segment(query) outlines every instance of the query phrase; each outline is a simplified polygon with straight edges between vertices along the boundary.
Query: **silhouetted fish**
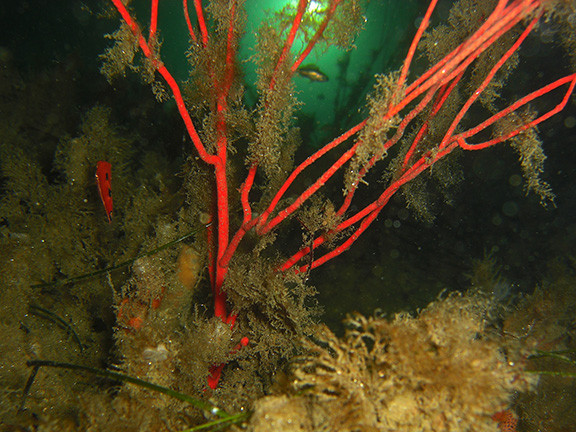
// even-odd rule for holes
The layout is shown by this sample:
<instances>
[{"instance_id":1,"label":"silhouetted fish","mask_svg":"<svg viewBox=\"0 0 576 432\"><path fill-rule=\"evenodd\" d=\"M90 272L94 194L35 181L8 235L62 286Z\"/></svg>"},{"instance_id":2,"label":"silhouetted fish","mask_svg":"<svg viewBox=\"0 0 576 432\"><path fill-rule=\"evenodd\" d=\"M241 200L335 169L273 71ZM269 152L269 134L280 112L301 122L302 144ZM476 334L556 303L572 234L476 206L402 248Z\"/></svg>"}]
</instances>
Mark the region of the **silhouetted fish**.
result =
<instances>
[{"instance_id":1,"label":"silhouetted fish","mask_svg":"<svg viewBox=\"0 0 576 432\"><path fill-rule=\"evenodd\" d=\"M303 77L307 78L311 81L324 82L329 80L328 76L323 73L316 65L309 64L299 67L297 70L298 74Z\"/></svg>"}]
</instances>

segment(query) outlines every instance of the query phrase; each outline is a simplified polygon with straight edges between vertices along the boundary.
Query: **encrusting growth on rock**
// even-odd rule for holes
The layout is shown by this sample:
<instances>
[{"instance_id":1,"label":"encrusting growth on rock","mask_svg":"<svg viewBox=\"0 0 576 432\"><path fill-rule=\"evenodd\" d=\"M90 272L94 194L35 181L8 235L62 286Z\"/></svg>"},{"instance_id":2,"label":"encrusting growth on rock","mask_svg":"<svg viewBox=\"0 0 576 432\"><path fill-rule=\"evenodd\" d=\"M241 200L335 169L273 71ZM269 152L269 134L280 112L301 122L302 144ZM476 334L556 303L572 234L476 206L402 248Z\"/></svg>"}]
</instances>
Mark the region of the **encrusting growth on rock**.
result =
<instances>
[{"instance_id":1,"label":"encrusting growth on rock","mask_svg":"<svg viewBox=\"0 0 576 432\"><path fill-rule=\"evenodd\" d=\"M292 367L291 395L270 396L257 402L252 424L254 432L270 430L297 431L496 431L498 426L491 416L509 407L512 392L530 390L537 380L522 374L525 355L520 346L506 340L488 327L491 303L489 298L480 294L462 295L454 294L431 304L416 317L400 313L392 319L354 315L347 318L348 330L342 339L337 338L326 326L319 326L314 336L315 341L304 340L307 353L296 360Z\"/></svg>"}]
</instances>

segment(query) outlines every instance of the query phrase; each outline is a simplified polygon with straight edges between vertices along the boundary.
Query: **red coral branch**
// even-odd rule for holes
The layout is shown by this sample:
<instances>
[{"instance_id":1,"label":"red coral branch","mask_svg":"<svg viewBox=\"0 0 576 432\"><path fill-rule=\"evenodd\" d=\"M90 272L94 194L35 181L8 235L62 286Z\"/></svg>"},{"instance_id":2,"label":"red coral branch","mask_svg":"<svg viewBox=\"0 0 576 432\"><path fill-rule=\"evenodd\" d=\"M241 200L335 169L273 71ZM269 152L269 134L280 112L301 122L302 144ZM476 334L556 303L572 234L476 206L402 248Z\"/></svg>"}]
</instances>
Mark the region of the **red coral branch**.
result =
<instances>
[{"instance_id":1,"label":"red coral branch","mask_svg":"<svg viewBox=\"0 0 576 432\"><path fill-rule=\"evenodd\" d=\"M208 32L205 19L203 12L202 1L200 0L194 0L194 4L200 32L202 39L202 43L204 47L208 47Z\"/></svg>"},{"instance_id":2,"label":"red coral branch","mask_svg":"<svg viewBox=\"0 0 576 432\"><path fill-rule=\"evenodd\" d=\"M188 0L183 0L183 12L186 23L191 40L195 43L197 43L198 39L194 30L190 17L188 7Z\"/></svg>"},{"instance_id":3,"label":"red coral branch","mask_svg":"<svg viewBox=\"0 0 576 432\"><path fill-rule=\"evenodd\" d=\"M295 73L296 71L312 50L317 44L323 35L326 28L330 22L338 6L342 0L331 0L328 9L324 18L322 22L302 53L298 57L294 63L291 68L292 73Z\"/></svg>"},{"instance_id":4,"label":"red coral branch","mask_svg":"<svg viewBox=\"0 0 576 432\"><path fill-rule=\"evenodd\" d=\"M218 69L210 63L208 72L214 94L216 142L214 147L207 147L198 134L183 98L180 87L160 58L156 43L158 12L158 0L152 0L148 40L143 36L140 26L121 0L111 0L137 40L140 49L169 87L187 131L201 160L213 168L215 189L214 211L207 226L210 276L214 298L214 312L223 322L233 325L237 315L228 312L227 297L223 289L230 263L245 235L253 229L259 236L269 233L293 215L337 173L358 157L359 150L364 144L362 135L372 120L383 127L389 125L392 119L399 118L394 134L377 148L369 158L361 159L355 180L348 186L336 215L339 221L326 232L318 235L310 244L296 252L276 269L281 272L293 268L301 272L317 267L343 253L363 234L398 190L456 149L479 150L498 144L526 131L556 114L565 107L576 84L576 74L561 78L531 93L480 123L461 132L463 119L509 58L519 49L542 15L541 6L548 0L499 0L494 10L471 36L408 85L411 65L418 46L438 1L431 1L408 50L397 80L391 91L391 96L379 118L365 119L309 156L290 173L260 214L253 214L250 195L257 178L258 160L252 163L240 188L240 202L243 214L242 221L230 238L230 217L231 207L229 190L228 143L229 124L227 118L231 90L238 77L236 62L239 31L237 27L238 4L236 0L229 1L226 45L222 68ZM441 113L449 97L467 76L470 66L486 51L517 26L525 26L520 35L463 104L438 143L427 148L424 144L435 120ZM331 0L318 27L306 46L290 65L292 48L307 12L308 0L300 0L267 85L268 90L274 90L278 84L280 72L287 69L292 76L312 50L321 40L343 0ZM416 120L420 121L411 143L406 145L398 169L390 183L372 202L350 213L355 193L365 177L384 157L389 150L404 139L406 131ZM563 98L556 107L502 135L480 143L469 143L470 139L534 100L563 86L567 86ZM195 43L201 41L201 49L208 55L215 55L210 51L211 37L201 0L193 0L198 28L197 34L190 19L187 0L183 0L183 12L190 39ZM342 153L329 167L318 173L314 181L288 204L284 204L286 194L306 170L336 148ZM340 233L344 238L340 244L297 268L298 263L335 236ZM216 387L224 364L212 367L209 383L212 388ZM249 343L246 337L236 349Z\"/></svg>"}]
</instances>

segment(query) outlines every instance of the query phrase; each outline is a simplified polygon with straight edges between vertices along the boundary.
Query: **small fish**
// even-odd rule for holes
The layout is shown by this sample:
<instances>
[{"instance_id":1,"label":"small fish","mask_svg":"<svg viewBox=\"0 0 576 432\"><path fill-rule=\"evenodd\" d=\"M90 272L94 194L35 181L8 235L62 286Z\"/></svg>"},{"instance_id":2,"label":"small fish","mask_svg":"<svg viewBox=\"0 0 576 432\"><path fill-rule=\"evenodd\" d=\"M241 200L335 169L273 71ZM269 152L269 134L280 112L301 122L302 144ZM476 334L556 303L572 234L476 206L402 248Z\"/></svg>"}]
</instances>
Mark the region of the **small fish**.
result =
<instances>
[{"instance_id":1,"label":"small fish","mask_svg":"<svg viewBox=\"0 0 576 432\"><path fill-rule=\"evenodd\" d=\"M329 80L328 76L321 72L319 68L315 65L309 64L310 65L305 65L298 68L297 71L300 76L307 78L311 81L320 82L325 82Z\"/></svg>"},{"instance_id":2,"label":"small fish","mask_svg":"<svg viewBox=\"0 0 576 432\"><path fill-rule=\"evenodd\" d=\"M100 161L97 163L96 178L100 196L106 212L109 222L112 223L113 202L112 198L111 183L111 163L104 161Z\"/></svg>"}]
</instances>

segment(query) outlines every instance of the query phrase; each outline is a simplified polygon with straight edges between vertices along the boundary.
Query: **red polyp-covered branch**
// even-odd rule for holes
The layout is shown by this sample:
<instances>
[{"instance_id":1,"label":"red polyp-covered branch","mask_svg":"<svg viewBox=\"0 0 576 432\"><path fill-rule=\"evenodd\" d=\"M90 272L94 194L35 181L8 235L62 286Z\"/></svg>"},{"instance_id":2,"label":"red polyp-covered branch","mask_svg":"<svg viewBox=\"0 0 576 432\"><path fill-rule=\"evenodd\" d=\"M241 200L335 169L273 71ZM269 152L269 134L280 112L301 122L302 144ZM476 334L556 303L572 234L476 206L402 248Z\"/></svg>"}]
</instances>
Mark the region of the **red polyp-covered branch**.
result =
<instances>
[{"instance_id":1,"label":"red polyp-covered branch","mask_svg":"<svg viewBox=\"0 0 576 432\"><path fill-rule=\"evenodd\" d=\"M121 0L112 0L118 11L137 39L143 53L153 65L169 86L184 124L200 158L206 163L214 167L216 187L217 214L215 218L216 222L216 229L213 236L208 236L214 239L216 244L212 248L215 261L220 258L228 243L229 222L228 205L228 189L226 173L226 159L227 155L226 140L226 128L224 116L227 106L227 98L234 76L235 46L231 41L227 47L227 56L226 73L222 83L217 83L216 88L219 107L218 131L219 135L216 154L209 154L198 134L183 98L179 85L167 68L160 59L158 54L152 50L151 45L153 41L145 39L138 24ZM221 289L226 274L216 265L211 273L214 279L212 283L215 300L215 315L219 317L226 322L231 322L233 318L228 316L226 309L226 295ZM204 18L201 12L201 3L197 0L195 3L203 44L208 45L208 34ZM155 38L158 13L158 1L154 0L152 4L152 9L150 27L150 37ZM230 34L234 31L232 23L230 23ZM190 23L190 34L195 35Z\"/></svg>"},{"instance_id":2,"label":"red polyp-covered branch","mask_svg":"<svg viewBox=\"0 0 576 432\"><path fill-rule=\"evenodd\" d=\"M155 67L158 72L164 79L170 88L178 108L180 114L192 141L200 157L207 163L213 164L217 161L214 156L208 153L198 134L185 105L179 85L157 55L152 51L148 41L143 36L140 28L121 0L111 0L116 7L123 19L137 38L140 47L143 53Z\"/></svg>"},{"instance_id":3,"label":"red polyp-covered branch","mask_svg":"<svg viewBox=\"0 0 576 432\"><path fill-rule=\"evenodd\" d=\"M296 177L312 164L331 150L337 147L364 127L365 122L362 122L349 130L340 136L309 157L293 171L274 197L268 207L259 218L257 224L257 233L262 234L267 233L293 213L311 196L323 186L330 177L348 161L354 155L355 147L353 147L346 152L325 172L311 185L289 206L284 210L279 211L277 216L271 221L267 223L268 218L274 211L291 184L295 181Z\"/></svg>"},{"instance_id":4,"label":"red polyp-covered branch","mask_svg":"<svg viewBox=\"0 0 576 432\"><path fill-rule=\"evenodd\" d=\"M399 112L415 99L431 87L444 84L451 81L461 73L488 48L523 19L533 13L540 6L540 1L528 0L517 0L508 5L508 1L500 1L493 12L476 32L454 50L418 78L407 88L401 101L390 111L394 114Z\"/></svg>"},{"instance_id":5,"label":"red polyp-covered branch","mask_svg":"<svg viewBox=\"0 0 576 432\"><path fill-rule=\"evenodd\" d=\"M191 39L193 43L197 43L198 39L194 30L190 17L188 9L188 0L183 0L183 11L188 30Z\"/></svg>"},{"instance_id":6,"label":"red polyp-covered branch","mask_svg":"<svg viewBox=\"0 0 576 432\"><path fill-rule=\"evenodd\" d=\"M425 93L420 102L405 114L393 138L382 145L382 149L359 172L359 180L371 169L384 153L402 138L407 127L433 100L432 107L407 151L402 167L403 171L374 202L347 218L328 232L315 238L311 245L307 245L288 259L278 269L283 272L295 265L314 250L325 243L326 239L355 225L359 224L340 245L297 270L303 272L316 267L339 255L350 247L374 220L395 192L401 187L458 147L467 150L479 150L507 140L551 117L563 109L574 89L574 75L566 76L534 92L494 115L477 126L457 135L453 135L465 115L510 56L518 50L541 16L537 10L542 2L529 0L519 0L514 2L500 1L494 11L473 35L412 83L402 95L402 86L408 75L409 67L417 43L427 23L436 2L432 2L410 48L386 117L390 118L397 113L401 113L418 97ZM487 74L486 78L462 107L435 151L427 151L417 158L413 157L423 137L428 131L428 125L439 112L449 95L456 87L468 67L488 48L523 19L537 13L514 43ZM519 126L505 135L477 144L468 144L465 140L477 134L534 99L568 83L563 100L555 108L533 120ZM308 193L314 184L285 210L280 210L269 226L274 226L296 210L312 193ZM359 181L348 191L337 215L343 216L350 206ZM324 176L342 165L338 161L321 176L315 185L324 185ZM359 144L357 140L350 150Z\"/></svg>"},{"instance_id":7,"label":"red polyp-covered branch","mask_svg":"<svg viewBox=\"0 0 576 432\"><path fill-rule=\"evenodd\" d=\"M324 18L322 22L302 53L299 55L297 59L292 66L291 70L293 74L294 73L316 45L324 33L338 6L342 0L331 0L328 9Z\"/></svg>"},{"instance_id":8,"label":"red polyp-covered branch","mask_svg":"<svg viewBox=\"0 0 576 432\"><path fill-rule=\"evenodd\" d=\"M436 2L432 2L422 22L411 46L406 60L392 101L398 98L398 102L391 104L386 117L391 118L409 105L413 100L427 91L432 90L417 107L407 114L396 135L392 140L382 147L382 153L395 144L402 136L407 124L427 106L436 90L442 86L446 89L443 99L453 90L456 83L450 84L454 80L458 81L465 70L481 53L523 18L536 9L535 2L525 1L525 7L521 8L518 1L505 8L505 2L501 2L492 14L476 33L454 50L407 89L402 98L399 93L409 70L409 66L415 50L417 42L425 29ZM358 142L335 163L312 185L287 208L279 211L272 221L267 222L268 217L272 214L284 193L301 171L344 140L337 139L317 152L296 169L282 187L260 219L257 224L259 232L266 233L292 214L310 197L325 184L327 180L349 160L355 153ZM346 139L364 126L364 122L341 136ZM515 46L513 52L519 47ZM361 172L367 171L369 167Z\"/></svg>"},{"instance_id":9,"label":"red polyp-covered branch","mask_svg":"<svg viewBox=\"0 0 576 432\"><path fill-rule=\"evenodd\" d=\"M505 63L509 59L513 53L517 51L528 35L533 29L541 15L539 14L532 20L517 40L498 61L489 72L481 84L464 104L452 123L439 146L442 150L452 138L452 135L464 116L468 111L472 105L486 88L492 80L497 72Z\"/></svg>"},{"instance_id":10,"label":"red polyp-covered branch","mask_svg":"<svg viewBox=\"0 0 576 432\"><path fill-rule=\"evenodd\" d=\"M230 120L240 99L236 90L239 79L238 50L243 1L221 2L218 17L208 12L201 0L194 0L189 10L188 0L182 0L183 20L190 38L194 55L204 56L202 78L206 83L208 121L192 119L180 86L159 56L158 33L159 1L151 0L148 38L123 0L111 0L132 33L143 55L167 84L200 161L209 167L213 184L205 186L212 192L213 204L207 227L208 265L214 303L214 315L231 326L236 322L236 312L230 312L224 287L240 245L250 231L256 236L264 236L277 229L297 213L331 181L339 174L352 172L346 183L331 225L277 267L276 271L308 271L342 254L361 236L376 219L396 192L456 149L480 150L513 138L554 115L565 107L576 85L576 73L559 78L504 108L494 109L480 121L469 119L472 109L506 63L518 51L541 17L547 0L499 0L490 14L478 21L478 28L454 49L446 53L419 76L413 76L412 62L438 2L432 0L407 51L403 65L394 81L390 79L383 102L364 119L305 158L285 174L285 180L277 182L274 190L267 190L260 172L263 157L249 157L247 167L235 160L236 151L231 148L236 125ZM268 69L263 67L259 110L245 110L270 118L282 106L276 100L291 92L289 81L315 47L329 39L328 30L347 0L329 0L321 16L307 17L311 13L308 0L299 0L291 16L282 18L283 26L266 59ZM492 131L498 123L541 96L557 97L561 90L564 96L554 108L521 122L505 132L479 143L471 142L482 132ZM388 152L396 152L399 162L394 166L385 187L370 185L373 197L360 204L357 191L372 170L380 169ZM464 91L472 74L471 69L488 50L503 45L502 51L468 92ZM212 366L209 384L213 388L217 385L224 363ZM258 128L253 124L241 139L258 141ZM295 42L301 35L305 41L303 50L294 54ZM232 353L247 345L249 341L245 336ZM376 143L369 141L375 136L379 138ZM332 157L328 165L321 163ZM306 186L302 180L306 171ZM340 243L332 245L335 237Z\"/></svg>"},{"instance_id":11,"label":"red polyp-covered branch","mask_svg":"<svg viewBox=\"0 0 576 432\"><path fill-rule=\"evenodd\" d=\"M537 125L563 110L568 102L573 92L576 85L576 74L571 74L555 81L537 90L522 98L507 108L494 115L479 125L463 133L456 135L454 139L458 142L459 146L466 150L480 150L489 147L507 140ZM568 83L568 87L560 103L551 110L531 121L521 125L507 134L478 144L467 144L465 140L476 135L507 115L517 110L531 101L544 95Z\"/></svg>"}]
</instances>

